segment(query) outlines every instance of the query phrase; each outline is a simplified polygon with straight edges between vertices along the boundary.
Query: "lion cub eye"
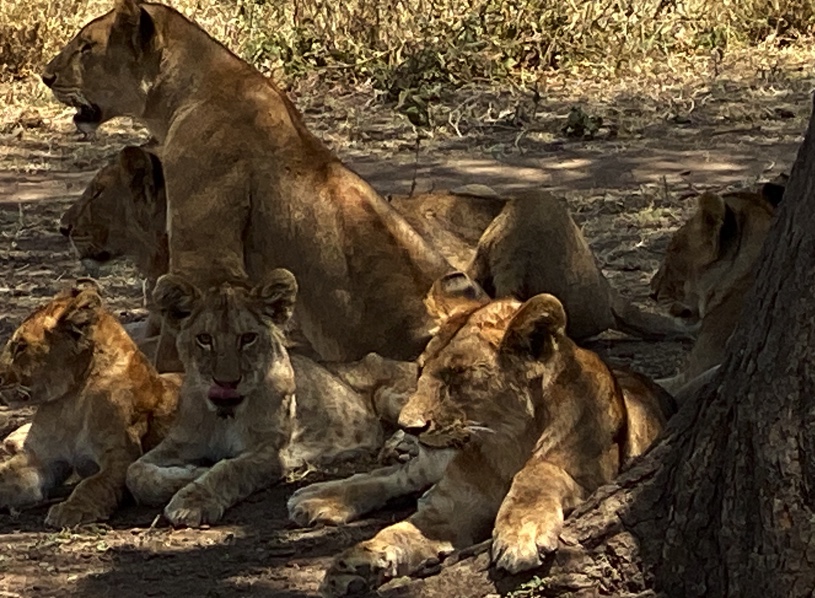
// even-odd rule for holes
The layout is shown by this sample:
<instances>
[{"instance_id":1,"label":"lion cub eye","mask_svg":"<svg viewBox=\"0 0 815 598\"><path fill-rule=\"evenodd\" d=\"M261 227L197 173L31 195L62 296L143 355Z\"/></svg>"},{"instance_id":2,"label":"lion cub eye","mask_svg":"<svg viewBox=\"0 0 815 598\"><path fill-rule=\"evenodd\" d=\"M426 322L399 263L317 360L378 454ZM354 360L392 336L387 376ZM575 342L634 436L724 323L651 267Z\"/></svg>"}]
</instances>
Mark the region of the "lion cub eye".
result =
<instances>
[{"instance_id":1,"label":"lion cub eye","mask_svg":"<svg viewBox=\"0 0 815 598\"><path fill-rule=\"evenodd\" d=\"M465 368L458 366L454 366L441 369L438 373L438 377L443 383L447 384L451 384L459 377L465 372Z\"/></svg>"},{"instance_id":2,"label":"lion cub eye","mask_svg":"<svg viewBox=\"0 0 815 598\"><path fill-rule=\"evenodd\" d=\"M248 347L256 342L259 336L255 333L251 332L249 333L245 333L241 335L239 341L241 349L242 348Z\"/></svg>"},{"instance_id":3,"label":"lion cub eye","mask_svg":"<svg viewBox=\"0 0 815 598\"><path fill-rule=\"evenodd\" d=\"M12 345L12 353L13 357L17 357L26 351L28 347L28 343L23 340L19 340Z\"/></svg>"},{"instance_id":4,"label":"lion cub eye","mask_svg":"<svg viewBox=\"0 0 815 598\"><path fill-rule=\"evenodd\" d=\"M89 53L92 49L93 47L93 43L89 42L83 42L80 46L80 53L85 54Z\"/></svg>"},{"instance_id":5,"label":"lion cub eye","mask_svg":"<svg viewBox=\"0 0 815 598\"><path fill-rule=\"evenodd\" d=\"M195 339L198 345L206 349L211 349L213 340L211 335L207 333L202 333L197 335Z\"/></svg>"}]
</instances>

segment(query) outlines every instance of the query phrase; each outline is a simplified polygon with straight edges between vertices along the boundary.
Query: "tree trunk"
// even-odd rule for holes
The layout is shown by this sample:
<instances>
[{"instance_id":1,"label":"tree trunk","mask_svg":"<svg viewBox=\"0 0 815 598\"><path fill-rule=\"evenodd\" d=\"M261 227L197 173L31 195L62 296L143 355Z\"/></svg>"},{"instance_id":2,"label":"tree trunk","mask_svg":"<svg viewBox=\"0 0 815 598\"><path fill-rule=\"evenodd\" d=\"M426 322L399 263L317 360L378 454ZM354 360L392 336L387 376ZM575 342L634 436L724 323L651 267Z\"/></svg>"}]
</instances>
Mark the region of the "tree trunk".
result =
<instances>
[{"instance_id":1,"label":"tree trunk","mask_svg":"<svg viewBox=\"0 0 815 598\"><path fill-rule=\"evenodd\" d=\"M683 405L656 446L616 482L601 489L569 518L561 538L561 547L522 596L574 596L779 597L812 596L815 589L815 375L815 117L813 113L777 217L764 248L755 285L729 346L729 354L715 379ZM404 596L482 596L514 588L521 579L489 580L487 554L444 567L439 575L387 592Z\"/></svg>"}]
</instances>

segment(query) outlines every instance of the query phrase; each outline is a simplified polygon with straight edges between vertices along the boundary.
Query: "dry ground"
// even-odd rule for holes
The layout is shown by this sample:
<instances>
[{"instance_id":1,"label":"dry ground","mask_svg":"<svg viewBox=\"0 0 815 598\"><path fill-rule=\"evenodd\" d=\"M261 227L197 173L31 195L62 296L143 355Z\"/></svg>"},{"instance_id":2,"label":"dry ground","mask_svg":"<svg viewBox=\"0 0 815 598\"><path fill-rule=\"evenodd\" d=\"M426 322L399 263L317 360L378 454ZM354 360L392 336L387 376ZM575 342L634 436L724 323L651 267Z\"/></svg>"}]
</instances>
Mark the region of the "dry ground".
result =
<instances>
[{"instance_id":1,"label":"dry ground","mask_svg":"<svg viewBox=\"0 0 815 598\"><path fill-rule=\"evenodd\" d=\"M605 81L573 74L543 80L538 103L530 90L492 88L486 85L463 89L432 111L436 128L416 145L416 135L407 120L375 101L370 89L325 90L306 81L291 91L309 123L349 163L385 194L482 182L504 193L525 185L545 185L566 195L607 276L626 296L648 308L647 285L671 234L693 207L692 195L699 190L751 185L790 168L809 112L814 49L798 46L781 52L765 48L731 56L724 63L699 60L693 70L669 68L625 80ZM329 557L405 512L405 505L344 529L295 530L285 519L285 499L301 481L261 492L228 512L223 524L201 531L172 530L151 510L127 506L107 524L62 532L43 530L44 507L14 515L0 512L0 597L35 596L313 596ZM0 87L0 222L0 337L4 340L24 315L82 270L56 228L56 220L99 167L125 144L145 138L142 131L126 122L107 124L94 143L79 140L70 123L71 111L57 106L34 79ZM670 343L642 343L610 335L592 346L653 376L671 374L686 348ZM124 320L142 319L141 282L128 264L117 264L100 281L112 306ZM572 105L605 119L595 140L568 140L560 131ZM0 434L9 431L28 416L0 408Z\"/></svg>"}]
</instances>

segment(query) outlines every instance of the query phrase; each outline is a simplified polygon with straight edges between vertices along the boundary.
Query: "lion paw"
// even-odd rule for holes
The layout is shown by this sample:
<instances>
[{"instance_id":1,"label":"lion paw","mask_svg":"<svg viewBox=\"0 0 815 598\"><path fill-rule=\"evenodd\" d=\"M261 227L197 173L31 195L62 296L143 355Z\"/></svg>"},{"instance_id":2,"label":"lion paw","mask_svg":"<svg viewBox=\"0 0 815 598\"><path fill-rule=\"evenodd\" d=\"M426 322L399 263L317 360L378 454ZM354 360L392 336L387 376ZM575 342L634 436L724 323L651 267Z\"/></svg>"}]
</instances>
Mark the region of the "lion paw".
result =
<instances>
[{"instance_id":1,"label":"lion paw","mask_svg":"<svg viewBox=\"0 0 815 598\"><path fill-rule=\"evenodd\" d=\"M164 509L164 517L175 527L189 527L194 528L219 521L223 515L224 509L218 502L211 498L188 496L178 492Z\"/></svg>"},{"instance_id":2,"label":"lion paw","mask_svg":"<svg viewBox=\"0 0 815 598\"><path fill-rule=\"evenodd\" d=\"M417 457L420 452L420 446L418 438L415 436L407 434L402 430L398 430L385 442L378 456L378 460L382 465L403 464Z\"/></svg>"},{"instance_id":3,"label":"lion paw","mask_svg":"<svg viewBox=\"0 0 815 598\"><path fill-rule=\"evenodd\" d=\"M312 526L318 523L337 525L346 523L358 516L356 510L344 500L343 480L338 480L313 484L298 490L288 499L287 504L290 519L302 527Z\"/></svg>"},{"instance_id":4,"label":"lion paw","mask_svg":"<svg viewBox=\"0 0 815 598\"><path fill-rule=\"evenodd\" d=\"M397 576L397 560L395 551L389 548L382 552L370 549L363 545L356 545L336 558L327 571L320 587L320 591L322 598L338 598L348 596L354 596L367 594L390 579Z\"/></svg>"},{"instance_id":5,"label":"lion paw","mask_svg":"<svg viewBox=\"0 0 815 598\"><path fill-rule=\"evenodd\" d=\"M59 529L74 527L83 524L96 522L106 520L109 514L95 506L77 503L68 500L52 505L49 509L45 522L46 526Z\"/></svg>"},{"instance_id":6,"label":"lion paw","mask_svg":"<svg viewBox=\"0 0 815 598\"><path fill-rule=\"evenodd\" d=\"M528 522L517 529L496 525L493 535L493 542L491 552L492 560L496 567L507 571L513 574L532 569L541 565L546 556L557 550L560 526L555 527L540 525L536 523Z\"/></svg>"}]
</instances>

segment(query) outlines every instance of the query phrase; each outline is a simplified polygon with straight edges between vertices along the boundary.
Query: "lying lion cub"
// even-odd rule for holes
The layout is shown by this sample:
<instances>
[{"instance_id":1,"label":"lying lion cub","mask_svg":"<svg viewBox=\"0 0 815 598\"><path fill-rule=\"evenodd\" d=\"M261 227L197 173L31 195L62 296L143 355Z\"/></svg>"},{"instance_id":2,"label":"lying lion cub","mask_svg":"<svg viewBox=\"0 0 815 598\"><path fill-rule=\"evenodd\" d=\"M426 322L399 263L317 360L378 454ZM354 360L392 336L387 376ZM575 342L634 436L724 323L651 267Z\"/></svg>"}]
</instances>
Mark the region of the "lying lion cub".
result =
<instances>
[{"instance_id":1,"label":"lying lion cub","mask_svg":"<svg viewBox=\"0 0 815 598\"><path fill-rule=\"evenodd\" d=\"M674 377L658 381L669 391L676 392L685 384L721 362L724 357L726 345L740 316L743 302L752 284L764 241L774 218L775 209L783 196L784 184L766 183L759 193L741 191L720 195L710 192L699 195L697 211L672 236L663 261L651 281L652 297L661 302L672 302L671 313L691 321L700 320L698 337L689 355L685 369Z\"/></svg>"},{"instance_id":2,"label":"lying lion cub","mask_svg":"<svg viewBox=\"0 0 815 598\"><path fill-rule=\"evenodd\" d=\"M96 286L83 281L68 291L60 294L26 318L7 343L0 357L0 383L3 398L11 405L38 405L28 433L14 446L15 455L0 465L0 507L18 507L42 501L74 472L82 478L67 500L50 507L45 523L58 528L107 519L116 508L124 492L127 467L141 454L142 447L151 448L165 435L174 414L179 383L177 375L160 376L136 347L117 319L104 308ZM20 437L25 426L11 435Z\"/></svg>"},{"instance_id":3,"label":"lying lion cub","mask_svg":"<svg viewBox=\"0 0 815 598\"><path fill-rule=\"evenodd\" d=\"M540 294L523 303L509 299L490 301L484 292L463 273L454 273L437 281L428 311L438 319L439 329L420 359L421 371L418 388L400 413L400 426L418 435L421 446L418 457L403 465L388 467L342 480L311 485L296 492L289 500L290 518L301 524L346 522L384 504L391 497L433 486L419 501L418 511L408 519L387 528L335 558L321 587L325 596L342 596L418 570L423 564L493 535L493 561L500 567L515 572L539 565L542 556L555 550L564 517L598 487L615 477L626 460L646 450L670 414L669 398L641 378L627 373L622 379L628 387L623 390L612 372L596 355L575 345L565 334L566 317L561 303L552 295Z\"/></svg>"},{"instance_id":4,"label":"lying lion cub","mask_svg":"<svg viewBox=\"0 0 815 598\"><path fill-rule=\"evenodd\" d=\"M251 289L227 283L203 292L178 275L165 275L158 279L154 295L156 306L177 331L178 350L185 369L177 420L164 441L129 467L126 485L141 504L165 505L164 514L173 525L197 526L218 521L226 509L255 491L275 482L288 470L302 465L330 461L362 451L374 451L382 445L383 433L379 418L395 421L416 380L414 364L394 362L372 354L356 364L338 365L329 369L301 356L287 354L282 330L293 310L297 286L293 274L280 268L272 272L266 284Z\"/></svg>"}]
</instances>

